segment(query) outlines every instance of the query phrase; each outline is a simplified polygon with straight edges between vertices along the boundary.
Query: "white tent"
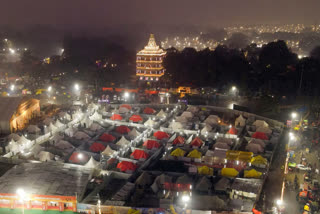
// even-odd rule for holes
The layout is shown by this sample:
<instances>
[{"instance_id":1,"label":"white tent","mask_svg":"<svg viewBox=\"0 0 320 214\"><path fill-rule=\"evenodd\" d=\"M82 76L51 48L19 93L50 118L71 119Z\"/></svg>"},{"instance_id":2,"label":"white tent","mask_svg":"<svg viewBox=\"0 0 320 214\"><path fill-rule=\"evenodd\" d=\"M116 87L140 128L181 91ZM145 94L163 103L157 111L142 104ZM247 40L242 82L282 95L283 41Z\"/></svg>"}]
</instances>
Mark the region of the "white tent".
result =
<instances>
[{"instance_id":1,"label":"white tent","mask_svg":"<svg viewBox=\"0 0 320 214\"><path fill-rule=\"evenodd\" d=\"M79 129L72 127L70 127L65 130L65 134L69 136L69 137L73 137L74 135L78 130Z\"/></svg>"},{"instance_id":2,"label":"white tent","mask_svg":"<svg viewBox=\"0 0 320 214\"><path fill-rule=\"evenodd\" d=\"M71 116L67 113L65 112L61 112L58 114L61 119L64 119L71 120Z\"/></svg>"},{"instance_id":3,"label":"white tent","mask_svg":"<svg viewBox=\"0 0 320 214\"><path fill-rule=\"evenodd\" d=\"M130 143L123 135L121 138L116 144L123 147L129 145Z\"/></svg>"},{"instance_id":4,"label":"white tent","mask_svg":"<svg viewBox=\"0 0 320 214\"><path fill-rule=\"evenodd\" d=\"M41 131L40 128L39 128L35 125L29 125L27 129L28 133L39 133Z\"/></svg>"},{"instance_id":5,"label":"white tent","mask_svg":"<svg viewBox=\"0 0 320 214\"><path fill-rule=\"evenodd\" d=\"M265 126L258 126L256 130L256 132L261 132L271 135L272 134L272 130L269 128Z\"/></svg>"},{"instance_id":6,"label":"white tent","mask_svg":"<svg viewBox=\"0 0 320 214\"><path fill-rule=\"evenodd\" d=\"M20 148L18 143L13 140L11 140L6 148L6 151L9 152L9 151L12 152L16 153L20 151Z\"/></svg>"},{"instance_id":7,"label":"white tent","mask_svg":"<svg viewBox=\"0 0 320 214\"><path fill-rule=\"evenodd\" d=\"M183 131L184 129L184 125L182 123L178 122L174 121L176 122L172 122L170 125L170 126L173 130L174 131Z\"/></svg>"},{"instance_id":8,"label":"white tent","mask_svg":"<svg viewBox=\"0 0 320 214\"><path fill-rule=\"evenodd\" d=\"M91 156L90 160L84 165L85 167L90 168L97 168L99 166L99 162L95 160L93 160L95 159Z\"/></svg>"},{"instance_id":9,"label":"white tent","mask_svg":"<svg viewBox=\"0 0 320 214\"><path fill-rule=\"evenodd\" d=\"M100 115L96 110L95 112L92 116L88 117L92 120L97 121L102 120L102 115Z\"/></svg>"},{"instance_id":10,"label":"white tent","mask_svg":"<svg viewBox=\"0 0 320 214\"><path fill-rule=\"evenodd\" d=\"M107 147L101 154L108 156L114 155L113 154L117 151L111 149L110 146L107 146Z\"/></svg>"},{"instance_id":11,"label":"white tent","mask_svg":"<svg viewBox=\"0 0 320 214\"><path fill-rule=\"evenodd\" d=\"M55 121L51 118L47 117L44 121L43 119L43 124L47 126L51 125L49 124Z\"/></svg>"},{"instance_id":12,"label":"white tent","mask_svg":"<svg viewBox=\"0 0 320 214\"><path fill-rule=\"evenodd\" d=\"M56 132L58 128L51 123L50 124L48 127L48 130L54 132Z\"/></svg>"},{"instance_id":13,"label":"white tent","mask_svg":"<svg viewBox=\"0 0 320 214\"><path fill-rule=\"evenodd\" d=\"M184 117L183 117L179 116L181 117L176 117L175 121L176 120L178 122L186 124L188 122L188 118Z\"/></svg>"},{"instance_id":14,"label":"white tent","mask_svg":"<svg viewBox=\"0 0 320 214\"><path fill-rule=\"evenodd\" d=\"M151 127L155 125L155 122L150 118L143 124L146 126L147 126Z\"/></svg>"},{"instance_id":15,"label":"white tent","mask_svg":"<svg viewBox=\"0 0 320 214\"><path fill-rule=\"evenodd\" d=\"M95 123L93 123L92 125L91 123L90 130L95 131L99 131L97 130L103 129L99 124Z\"/></svg>"},{"instance_id":16,"label":"white tent","mask_svg":"<svg viewBox=\"0 0 320 214\"><path fill-rule=\"evenodd\" d=\"M258 128L259 127L268 127L269 126L268 123L264 122L266 121L261 120L257 120L252 124Z\"/></svg>"},{"instance_id":17,"label":"white tent","mask_svg":"<svg viewBox=\"0 0 320 214\"><path fill-rule=\"evenodd\" d=\"M67 141L61 140L55 144L55 148L56 147L63 150L68 149L72 149L75 147Z\"/></svg>"},{"instance_id":18,"label":"white tent","mask_svg":"<svg viewBox=\"0 0 320 214\"><path fill-rule=\"evenodd\" d=\"M166 113L161 109L157 114L156 116L159 117L166 117L167 115L167 113Z\"/></svg>"},{"instance_id":19,"label":"white tent","mask_svg":"<svg viewBox=\"0 0 320 214\"><path fill-rule=\"evenodd\" d=\"M81 131L79 131L75 133L74 136L77 140L82 140L91 138L87 135L87 134Z\"/></svg>"},{"instance_id":20,"label":"white tent","mask_svg":"<svg viewBox=\"0 0 320 214\"><path fill-rule=\"evenodd\" d=\"M48 161L53 160L54 156L52 153L44 151L41 151L38 155L39 160L43 162L44 162Z\"/></svg>"},{"instance_id":21,"label":"white tent","mask_svg":"<svg viewBox=\"0 0 320 214\"><path fill-rule=\"evenodd\" d=\"M138 132L134 127L128 134L129 138L132 139L136 138L137 136L141 134L142 133Z\"/></svg>"},{"instance_id":22,"label":"white tent","mask_svg":"<svg viewBox=\"0 0 320 214\"><path fill-rule=\"evenodd\" d=\"M22 135L18 141L16 142L20 145L27 145L31 143L31 141L26 138Z\"/></svg>"},{"instance_id":23,"label":"white tent","mask_svg":"<svg viewBox=\"0 0 320 214\"><path fill-rule=\"evenodd\" d=\"M193 113L189 112L190 111L186 111L182 113L181 116L181 117L185 117L185 118L189 119L193 117Z\"/></svg>"},{"instance_id":24,"label":"white tent","mask_svg":"<svg viewBox=\"0 0 320 214\"><path fill-rule=\"evenodd\" d=\"M54 125L59 128L63 126L65 125L63 124L58 120L57 120Z\"/></svg>"},{"instance_id":25,"label":"white tent","mask_svg":"<svg viewBox=\"0 0 320 214\"><path fill-rule=\"evenodd\" d=\"M220 118L216 115L210 115L204 122L207 124L212 125L210 126L217 124L219 124L220 120Z\"/></svg>"},{"instance_id":26,"label":"white tent","mask_svg":"<svg viewBox=\"0 0 320 214\"><path fill-rule=\"evenodd\" d=\"M82 118L80 117L84 115L83 114L81 111L77 111L73 113L72 116L73 120L78 119Z\"/></svg>"},{"instance_id":27,"label":"white tent","mask_svg":"<svg viewBox=\"0 0 320 214\"><path fill-rule=\"evenodd\" d=\"M209 133L210 131L211 133L212 127L208 124L207 123L201 131L201 135L205 135Z\"/></svg>"},{"instance_id":28,"label":"white tent","mask_svg":"<svg viewBox=\"0 0 320 214\"><path fill-rule=\"evenodd\" d=\"M119 113L121 114L128 113L130 110L126 108L122 107L119 108Z\"/></svg>"},{"instance_id":29,"label":"white tent","mask_svg":"<svg viewBox=\"0 0 320 214\"><path fill-rule=\"evenodd\" d=\"M19 141L20 137L19 135L15 133L11 133L8 137L9 140Z\"/></svg>"},{"instance_id":30,"label":"white tent","mask_svg":"<svg viewBox=\"0 0 320 214\"><path fill-rule=\"evenodd\" d=\"M235 126L241 126L242 127L246 125L246 120L242 115L238 115L240 116L236 118L235 122Z\"/></svg>"},{"instance_id":31,"label":"white tent","mask_svg":"<svg viewBox=\"0 0 320 214\"><path fill-rule=\"evenodd\" d=\"M83 118L80 123L82 124L80 125L84 125L85 123L86 127L90 127L93 123L93 122L90 118L89 120L89 116L88 118L87 116Z\"/></svg>"}]
</instances>

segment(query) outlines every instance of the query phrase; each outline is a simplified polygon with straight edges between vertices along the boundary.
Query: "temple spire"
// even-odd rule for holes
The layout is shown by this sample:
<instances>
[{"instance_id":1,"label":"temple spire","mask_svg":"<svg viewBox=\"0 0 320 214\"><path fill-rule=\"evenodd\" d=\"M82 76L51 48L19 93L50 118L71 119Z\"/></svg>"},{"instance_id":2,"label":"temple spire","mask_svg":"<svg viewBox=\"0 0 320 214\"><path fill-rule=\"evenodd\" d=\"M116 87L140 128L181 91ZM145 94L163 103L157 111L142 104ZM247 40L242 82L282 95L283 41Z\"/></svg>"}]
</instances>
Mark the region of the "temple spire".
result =
<instances>
[{"instance_id":1,"label":"temple spire","mask_svg":"<svg viewBox=\"0 0 320 214\"><path fill-rule=\"evenodd\" d=\"M147 46L150 47L157 47L155 39L154 34L150 34L150 36L149 41Z\"/></svg>"}]
</instances>

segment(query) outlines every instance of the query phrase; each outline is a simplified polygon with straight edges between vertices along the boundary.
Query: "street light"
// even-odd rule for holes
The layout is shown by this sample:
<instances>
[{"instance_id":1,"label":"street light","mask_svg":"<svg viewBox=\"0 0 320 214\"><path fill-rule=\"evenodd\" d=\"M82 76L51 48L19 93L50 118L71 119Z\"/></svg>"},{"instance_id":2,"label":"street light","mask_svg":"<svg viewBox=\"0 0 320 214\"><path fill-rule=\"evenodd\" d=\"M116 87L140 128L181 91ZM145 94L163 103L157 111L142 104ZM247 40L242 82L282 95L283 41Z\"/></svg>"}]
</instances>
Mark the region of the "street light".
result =
<instances>
[{"instance_id":1,"label":"street light","mask_svg":"<svg viewBox=\"0 0 320 214\"><path fill-rule=\"evenodd\" d=\"M52 86L49 86L48 88L48 92L51 92L52 88Z\"/></svg>"},{"instance_id":2,"label":"street light","mask_svg":"<svg viewBox=\"0 0 320 214\"><path fill-rule=\"evenodd\" d=\"M125 92L124 95L125 98L128 98L129 97L129 93L127 92Z\"/></svg>"},{"instance_id":3,"label":"street light","mask_svg":"<svg viewBox=\"0 0 320 214\"><path fill-rule=\"evenodd\" d=\"M292 112L291 116L293 120L294 119L297 117L297 113L296 112Z\"/></svg>"},{"instance_id":4,"label":"street light","mask_svg":"<svg viewBox=\"0 0 320 214\"><path fill-rule=\"evenodd\" d=\"M9 49L9 50L11 54L15 54L15 50L10 48Z\"/></svg>"},{"instance_id":5,"label":"street light","mask_svg":"<svg viewBox=\"0 0 320 214\"><path fill-rule=\"evenodd\" d=\"M77 92L80 88L79 84L75 84L74 87Z\"/></svg>"},{"instance_id":6,"label":"street light","mask_svg":"<svg viewBox=\"0 0 320 214\"><path fill-rule=\"evenodd\" d=\"M190 200L190 196L188 195L183 195L182 197L182 201L186 203Z\"/></svg>"},{"instance_id":7,"label":"street light","mask_svg":"<svg viewBox=\"0 0 320 214\"><path fill-rule=\"evenodd\" d=\"M234 91L236 91L237 87L236 89L236 86L232 86L231 90Z\"/></svg>"},{"instance_id":8,"label":"street light","mask_svg":"<svg viewBox=\"0 0 320 214\"><path fill-rule=\"evenodd\" d=\"M15 87L15 85L11 85L10 88L11 91L13 91Z\"/></svg>"}]
</instances>

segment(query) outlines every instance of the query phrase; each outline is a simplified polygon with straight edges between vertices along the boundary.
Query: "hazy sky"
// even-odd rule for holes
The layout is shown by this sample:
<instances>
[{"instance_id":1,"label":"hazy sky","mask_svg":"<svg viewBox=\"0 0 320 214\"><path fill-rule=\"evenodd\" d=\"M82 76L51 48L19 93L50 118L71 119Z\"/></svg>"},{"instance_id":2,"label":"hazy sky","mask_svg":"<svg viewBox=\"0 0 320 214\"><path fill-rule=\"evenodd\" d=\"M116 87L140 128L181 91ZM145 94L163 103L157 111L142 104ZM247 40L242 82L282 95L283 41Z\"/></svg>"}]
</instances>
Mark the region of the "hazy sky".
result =
<instances>
[{"instance_id":1,"label":"hazy sky","mask_svg":"<svg viewBox=\"0 0 320 214\"><path fill-rule=\"evenodd\" d=\"M309 24L320 23L320 0L0 0L0 24L7 24L15 26L23 26L33 24L50 24L62 27L102 27L110 25L143 23L150 24L201 24L203 25L244 24L267 23L265 24L292 23L305 23Z\"/></svg>"}]
</instances>

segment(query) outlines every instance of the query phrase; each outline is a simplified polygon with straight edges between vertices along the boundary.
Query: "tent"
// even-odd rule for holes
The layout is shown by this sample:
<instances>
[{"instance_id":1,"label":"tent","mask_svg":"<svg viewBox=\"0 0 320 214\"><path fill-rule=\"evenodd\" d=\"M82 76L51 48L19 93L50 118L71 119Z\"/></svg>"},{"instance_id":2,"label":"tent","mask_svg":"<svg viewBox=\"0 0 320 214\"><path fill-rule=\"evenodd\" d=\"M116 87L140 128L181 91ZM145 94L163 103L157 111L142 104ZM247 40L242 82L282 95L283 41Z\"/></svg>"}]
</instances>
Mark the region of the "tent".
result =
<instances>
[{"instance_id":1,"label":"tent","mask_svg":"<svg viewBox=\"0 0 320 214\"><path fill-rule=\"evenodd\" d=\"M131 105L127 104L123 104L119 107L121 108L125 108L129 110L133 109L132 108Z\"/></svg>"},{"instance_id":2,"label":"tent","mask_svg":"<svg viewBox=\"0 0 320 214\"><path fill-rule=\"evenodd\" d=\"M71 116L67 113L65 112L61 112L57 115L59 115L59 117L64 119L71 120Z\"/></svg>"},{"instance_id":3,"label":"tent","mask_svg":"<svg viewBox=\"0 0 320 214\"><path fill-rule=\"evenodd\" d=\"M188 119L191 119L193 117L193 113L192 113L188 111L184 111L181 115L180 117L184 117Z\"/></svg>"},{"instance_id":4,"label":"tent","mask_svg":"<svg viewBox=\"0 0 320 214\"><path fill-rule=\"evenodd\" d=\"M155 122L150 118L143 124L146 126L147 126L151 127L155 125Z\"/></svg>"},{"instance_id":5,"label":"tent","mask_svg":"<svg viewBox=\"0 0 320 214\"><path fill-rule=\"evenodd\" d=\"M248 152L253 152L254 154L261 153L265 150L260 146L262 145L256 144L249 144L246 146L246 150L250 151Z\"/></svg>"},{"instance_id":6,"label":"tent","mask_svg":"<svg viewBox=\"0 0 320 214\"><path fill-rule=\"evenodd\" d=\"M143 160L143 161L148 159L149 155L149 154L142 150L136 149L131 153L130 157L137 160Z\"/></svg>"},{"instance_id":7,"label":"tent","mask_svg":"<svg viewBox=\"0 0 320 214\"><path fill-rule=\"evenodd\" d=\"M90 127L90 130L93 131L97 131L101 129L103 129L103 127L96 123L92 123Z\"/></svg>"},{"instance_id":8,"label":"tent","mask_svg":"<svg viewBox=\"0 0 320 214\"><path fill-rule=\"evenodd\" d=\"M22 135L18 141L16 142L20 145L23 145L24 147L30 144L32 142L23 136L25 135Z\"/></svg>"},{"instance_id":9,"label":"tent","mask_svg":"<svg viewBox=\"0 0 320 214\"><path fill-rule=\"evenodd\" d=\"M235 127L231 127L228 132L228 134L237 135L238 131Z\"/></svg>"},{"instance_id":10,"label":"tent","mask_svg":"<svg viewBox=\"0 0 320 214\"><path fill-rule=\"evenodd\" d=\"M131 131L127 126L121 125L122 126L118 126L116 129L116 133L117 132L121 134L126 134L130 132Z\"/></svg>"},{"instance_id":11,"label":"tent","mask_svg":"<svg viewBox=\"0 0 320 214\"><path fill-rule=\"evenodd\" d=\"M175 121L173 122L171 122L170 126L173 130L174 131L183 131L184 129L184 125L182 123Z\"/></svg>"},{"instance_id":12,"label":"tent","mask_svg":"<svg viewBox=\"0 0 320 214\"><path fill-rule=\"evenodd\" d=\"M258 132L266 133L267 134L271 135L272 134L272 130L268 127L262 126L264 127L259 127L255 130Z\"/></svg>"},{"instance_id":13,"label":"tent","mask_svg":"<svg viewBox=\"0 0 320 214\"><path fill-rule=\"evenodd\" d=\"M249 142L249 144L258 144L263 148L265 148L265 144L263 140L252 138Z\"/></svg>"},{"instance_id":14,"label":"tent","mask_svg":"<svg viewBox=\"0 0 320 214\"><path fill-rule=\"evenodd\" d=\"M261 165L267 165L268 163L267 159L264 158L260 155L258 155L254 157L251 159L251 164L256 166Z\"/></svg>"},{"instance_id":15,"label":"tent","mask_svg":"<svg viewBox=\"0 0 320 214\"><path fill-rule=\"evenodd\" d=\"M156 116L159 117L163 117L163 118L167 116L167 113L166 113L161 109Z\"/></svg>"},{"instance_id":16,"label":"tent","mask_svg":"<svg viewBox=\"0 0 320 214\"><path fill-rule=\"evenodd\" d=\"M130 143L123 135L121 138L116 144L122 147L129 145Z\"/></svg>"},{"instance_id":17,"label":"tent","mask_svg":"<svg viewBox=\"0 0 320 214\"><path fill-rule=\"evenodd\" d=\"M28 133L39 133L41 131L39 127L38 129L38 126L34 125L29 125L27 129Z\"/></svg>"},{"instance_id":18,"label":"tent","mask_svg":"<svg viewBox=\"0 0 320 214\"><path fill-rule=\"evenodd\" d=\"M211 189L212 185L212 184L209 179L204 176L202 176L201 180L196 184L195 189L198 191L203 192L207 192Z\"/></svg>"},{"instance_id":19,"label":"tent","mask_svg":"<svg viewBox=\"0 0 320 214\"><path fill-rule=\"evenodd\" d=\"M261 120L257 120L252 124L258 128L259 127L269 127L268 123L264 122L266 121Z\"/></svg>"},{"instance_id":20,"label":"tent","mask_svg":"<svg viewBox=\"0 0 320 214\"><path fill-rule=\"evenodd\" d=\"M98 167L100 163L97 161L92 157L90 159L84 166L88 168L97 168Z\"/></svg>"},{"instance_id":21,"label":"tent","mask_svg":"<svg viewBox=\"0 0 320 214\"><path fill-rule=\"evenodd\" d=\"M129 112L130 110L128 108L120 107L119 110L120 115L121 114L125 114Z\"/></svg>"},{"instance_id":22,"label":"tent","mask_svg":"<svg viewBox=\"0 0 320 214\"><path fill-rule=\"evenodd\" d=\"M8 137L9 140L19 141L20 137L19 135L15 133L11 133Z\"/></svg>"},{"instance_id":23,"label":"tent","mask_svg":"<svg viewBox=\"0 0 320 214\"><path fill-rule=\"evenodd\" d=\"M179 148L178 148L176 149L175 150L171 152L171 156L179 157L183 157L185 154L187 152Z\"/></svg>"},{"instance_id":24,"label":"tent","mask_svg":"<svg viewBox=\"0 0 320 214\"><path fill-rule=\"evenodd\" d=\"M44 150L45 149L38 144L35 144L30 150L35 157L37 157L38 156L39 158L39 154L40 152Z\"/></svg>"},{"instance_id":25,"label":"tent","mask_svg":"<svg viewBox=\"0 0 320 214\"><path fill-rule=\"evenodd\" d=\"M79 131L75 133L74 138L78 140L83 140L91 138L85 133L81 131Z\"/></svg>"},{"instance_id":26,"label":"tent","mask_svg":"<svg viewBox=\"0 0 320 214\"><path fill-rule=\"evenodd\" d=\"M90 120L92 120L97 121L102 120L102 115L100 115L96 110L92 116L89 116Z\"/></svg>"},{"instance_id":27,"label":"tent","mask_svg":"<svg viewBox=\"0 0 320 214\"><path fill-rule=\"evenodd\" d=\"M193 106L189 106L186 111L188 111L194 114L195 113L199 111L200 110L199 107Z\"/></svg>"},{"instance_id":28,"label":"tent","mask_svg":"<svg viewBox=\"0 0 320 214\"><path fill-rule=\"evenodd\" d=\"M147 148L148 149L159 148L160 146L160 145L157 141L153 140L148 140L144 142L143 146Z\"/></svg>"},{"instance_id":29,"label":"tent","mask_svg":"<svg viewBox=\"0 0 320 214\"><path fill-rule=\"evenodd\" d=\"M145 114L154 114L156 112L153 108L147 107L143 110L144 115Z\"/></svg>"},{"instance_id":30,"label":"tent","mask_svg":"<svg viewBox=\"0 0 320 214\"><path fill-rule=\"evenodd\" d=\"M50 123L48 127L49 131L56 132L58 128L51 123Z\"/></svg>"},{"instance_id":31,"label":"tent","mask_svg":"<svg viewBox=\"0 0 320 214\"><path fill-rule=\"evenodd\" d=\"M269 139L267 135L265 133L261 132L256 132L250 137L263 140L268 140Z\"/></svg>"},{"instance_id":32,"label":"tent","mask_svg":"<svg viewBox=\"0 0 320 214\"><path fill-rule=\"evenodd\" d=\"M183 175L178 177L176 181L176 184L192 184L193 182L192 178L185 174Z\"/></svg>"},{"instance_id":33,"label":"tent","mask_svg":"<svg viewBox=\"0 0 320 214\"><path fill-rule=\"evenodd\" d=\"M214 125L219 124L221 120L220 119L217 115L211 115L208 117L207 118L204 122L206 124L211 126Z\"/></svg>"},{"instance_id":34,"label":"tent","mask_svg":"<svg viewBox=\"0 0 320 214\"><path fill-rule=\"evenodd\" d=\"M18 143L12 140L11 140L8 145L7 147L6 145L6 149L7 153L8 151L16 153L20 152L20 148Z\"/></svg>"},{"instance_id":35,"label":"tent","mask_svg":"<svg viewBox=\"0 0 320 214\"><path fill-rule=\"evenodd\" d=\"M119 121L123 119L121 115L117 114L113 114L110 118L110 119L115 121L115 120Z\"/></svg>"},{"instance_id":36,"label":"tent","mask_svg":"<svg viewBox=\"0 0 320 214\"><path fill-rule=\"evenodd\" d=\"M72 127L68 127L70 128L65 129L64 133L68 136L71 137L75 136L74 135L78 130L79 129Z\"/></svg>"},{"instance_id":37,"label":"tent","mask_svg":"<svg viewBox=\"0 0 320 214\"><path fill-rule=\"evenodd\" d=\"M69 161L69 162L77 164L84 164L88 162L89 158L86 154L78 152L75 152L70 156Z\"/></svg>"},{"instance_id":38,"label":"tent","mask_svg":"<svg viewBox=\"0 0 320 214\"><path fill-rule=\"evenodd\" d=\"M203 175L213 175L213 168L209 168L208 166L200 166L202 167L198 167L198 174Z\"/></svg>"},{"instance_id":39,"label":"tent","mask_svg":"<svg viewBox=\"0 0 320 214\"><path fill-rule=\"evenodd\" d=\"M255 178L259 179L261 177L262 173L258 171L254 170L256 169L252 169L250 170L244 170L244 177L247 178Z\"/></svg>"},{"instance_id":40,"label":"tent","mask_svg":"<svg viewBox=\"0 0 320 214\"><path fill-rule=\"evenodd\" d=\"M207 135L212 129L212 127L208 124L207 123L201 131L201 135Z\"/></svg>"},{"instance_id":41,"label":"tent","mask_svg":"<svg viewBox=\"0 0 320 214\"><path fill-rule=\"evenodd\" d=\"M185 139L181 136L179 136L176 138L175 139L172 143L174 145L180 145L185 143Z\"/></svg>"},{"instance_id":42,"label":"tent","mask_svg":"<svg viewBox=\"0 0 320 214\"><path fill-rule=\"evenodd\" d=\"M61 140L57 142L54 146L58 148L63 150L68 149L72 149L75 147L67 141Z\"/></svg>"},{"instance_id":43,"label":"tent","mask_svg":"<svg viewBox=\"0 0 320 214\"><path fill-rule=\"evenodd\" d=\"M111 142L115 140L116 138L113 136L109 134L105 133L101 135L99 139L104 142Z\"/></svg>"},{"instance_id":44,"label":"tent","mask_svg":"<svg viewBox=\"0 0 320 214\"><path fill-rule=\"evenodd\" d=\"M88 105L88 109L92 110L96 110L95 111L99 109L99 106L92 102L93 103L91 103Z\"/></svg>"},{"instance_id":45,"label":"tent","mask_svg":"<svg viewBox=\"0 0 320 214\"><path fill-rule=\"evenodd\" d=\"M160 131L158 131L153 134L154 136L155 137L159 140L166 139L164 138L169 138L170 137L169 134L165 133L167 132Z\"/></svg>"},{"instance_id":46,"label":"tent","mask_svg":"<svg viewBox=\"0 0 320 214\"><path fill-rule=\"evenodd\" d=\"M187 157L194 158L201 158L202 154L202 153L195 149L190 152L189 153L187 156Z\"/></svg>"},{"instance_id":47,"label":"tent","mask_svg":"<svg viewBox=\"0 0 320 214\"><path fill-rule=\"evenodd\" d=\"M136 185L145 187L151 185L153 181L152 178L148 172L144 171L137 179L135 183Z\"/></svg>"},{"instance_id":48,"label":"tent","mask_svg":"<svg viewBox=\"0 0 320 214\"><path fill-rule=\"evenodd\" d=\"M233 142L231 138L226 138L220 137L215 141L218 142L222 142L228 144L230 147L233 143Z\"/></svg>"},{"instance_id":49,"label":"tent","mask_svg":"<svg viewBox=\"0 0 320 214\"><path fill-rule=\"evenodd\" d=\"M216 149L216 148L220 149L229 150L230 148L230 146L226 143L222 142L218 142L214 144L214 148Z\"/></svg>"},{"instance_id":50,"label":"tent","mask_svg":"<svg viewBox=\"0 0 320 214\"><path fill-rule=\"evenodd\" d=\"M128 161L123 161L117 164L117 168L121 170L120 171L124 172L129 171L135 171L137 167L138 166L133 163Z\"/></svg>"},{"instance_id":51,"label":"tent","mask_svg":"<svg viewBox=\"0 0 320 214\"><path fill-rule=\"evenodd\" d=\"M176 117L175 121L178 122L182 123L183 124L189 123L188 122L188 118L184 117Z\"/></svg>"},{"instance_id":52,"label":"tent","mask_svg":"<svg viewBox=\"0 0 320 214\"><path fill-rule=\"evenodd\" d=\"M129 121L136 122L138 122L143 121L142 117L139 115L132 115L129 119Z\"/></svg>"},{"instance_id":53,"label":"tent","mask_svg":"<svg viewBox=\"0 0 320 214\"><path fill-rule=\"evenodd\" d=\"M106 148L101 154L108 156L112 156L116 151L111 149L110 146L107 146Z\"/></svg>"},{"instance_id":54,"label":"tent","mask_svg":"<svg viewBox=\"0 0 320 214\"><path fill-rule=\"evenodd\" d=\"M128 135L130 138L131 139L136 138L139 134L140 136L140 132L138 132L134 127L128 134Z\"/></svg>"},{"instance_id":55,"label":"tent","mask_svg":"<svg viewBox=\"0 0 320 214\"><path fill-rule=\"evenodd\" d=\"M236 118L235 123L236 128L237 126L241 126L242 127L246 125L246 120L242 115L238 115L240 116Z\"/></svg>"},{"instance_id":56,"label":"tent","mask_svg":"<svg viewBox=\"0 0 320 214\"><path fill-rule=\"evenodd\" d=\"M100 152L105 150L105 146L100 143L96 142L95 142L90 146L89 150L93 152Z\"/></svg>"},{"instance_id":57,"label":"tent","mask_svg":"<svg viewBox=\"0 0 320 214\"><path fill-rule=\"evenodd\" d=\"M38 155L40 161L45 162L52 160L53 160L54 156L52 153L44 151L41 151Z\"/></svg>"},{"instance_id":58,"label":"tent","mask_svg":"<svg viewBox=\"0 0 320 214\"><path fill-rule=\"evenodd\" d=\"M63 124L58 120L57 120L54 125L59 128L63 126L65 125Z\"/></svg>"},{"instance_id":59,"label":"tent","mask_svg":"<svg viewBox=\"0 0 320 214\"><path fill-rule=\"evenodd\" d=\"M51 118L48 117L44 119L43 122L44 125L49 126L51 122L52 123L54 120Z\"/></svg>"},{"instance_id":60,"label":"tent","mask_svg":"<svg viewBox=\"0 0 320 214\"><path fill-rule=\"evenodd\" d=\"M88 117L87 116L83 117L83 118L80 122L80 124L86 127L90 127L93 123L93 121Z\"/></svg>"},{"instance_id":61,"label":"tent","mask_svg":"<svg viewBox=\"0 0 320 214\"><path fill-rule=\"evenodd\" d=\"M196 137L192 140L191 145L191 146L196 147L201 147L203 143L201 139L198 137Z\"/></svg>"},{"instance_id":62,"label":"tent","mask_svg":"<svg viewBox=\"0 0 320 214\"><path fill-rule=\"evenodd\" d=\"M221 175L227 177L236 177L239 173L236 169L232 168L222 168L221 171Z\"/></svg>"}]
</instances>

